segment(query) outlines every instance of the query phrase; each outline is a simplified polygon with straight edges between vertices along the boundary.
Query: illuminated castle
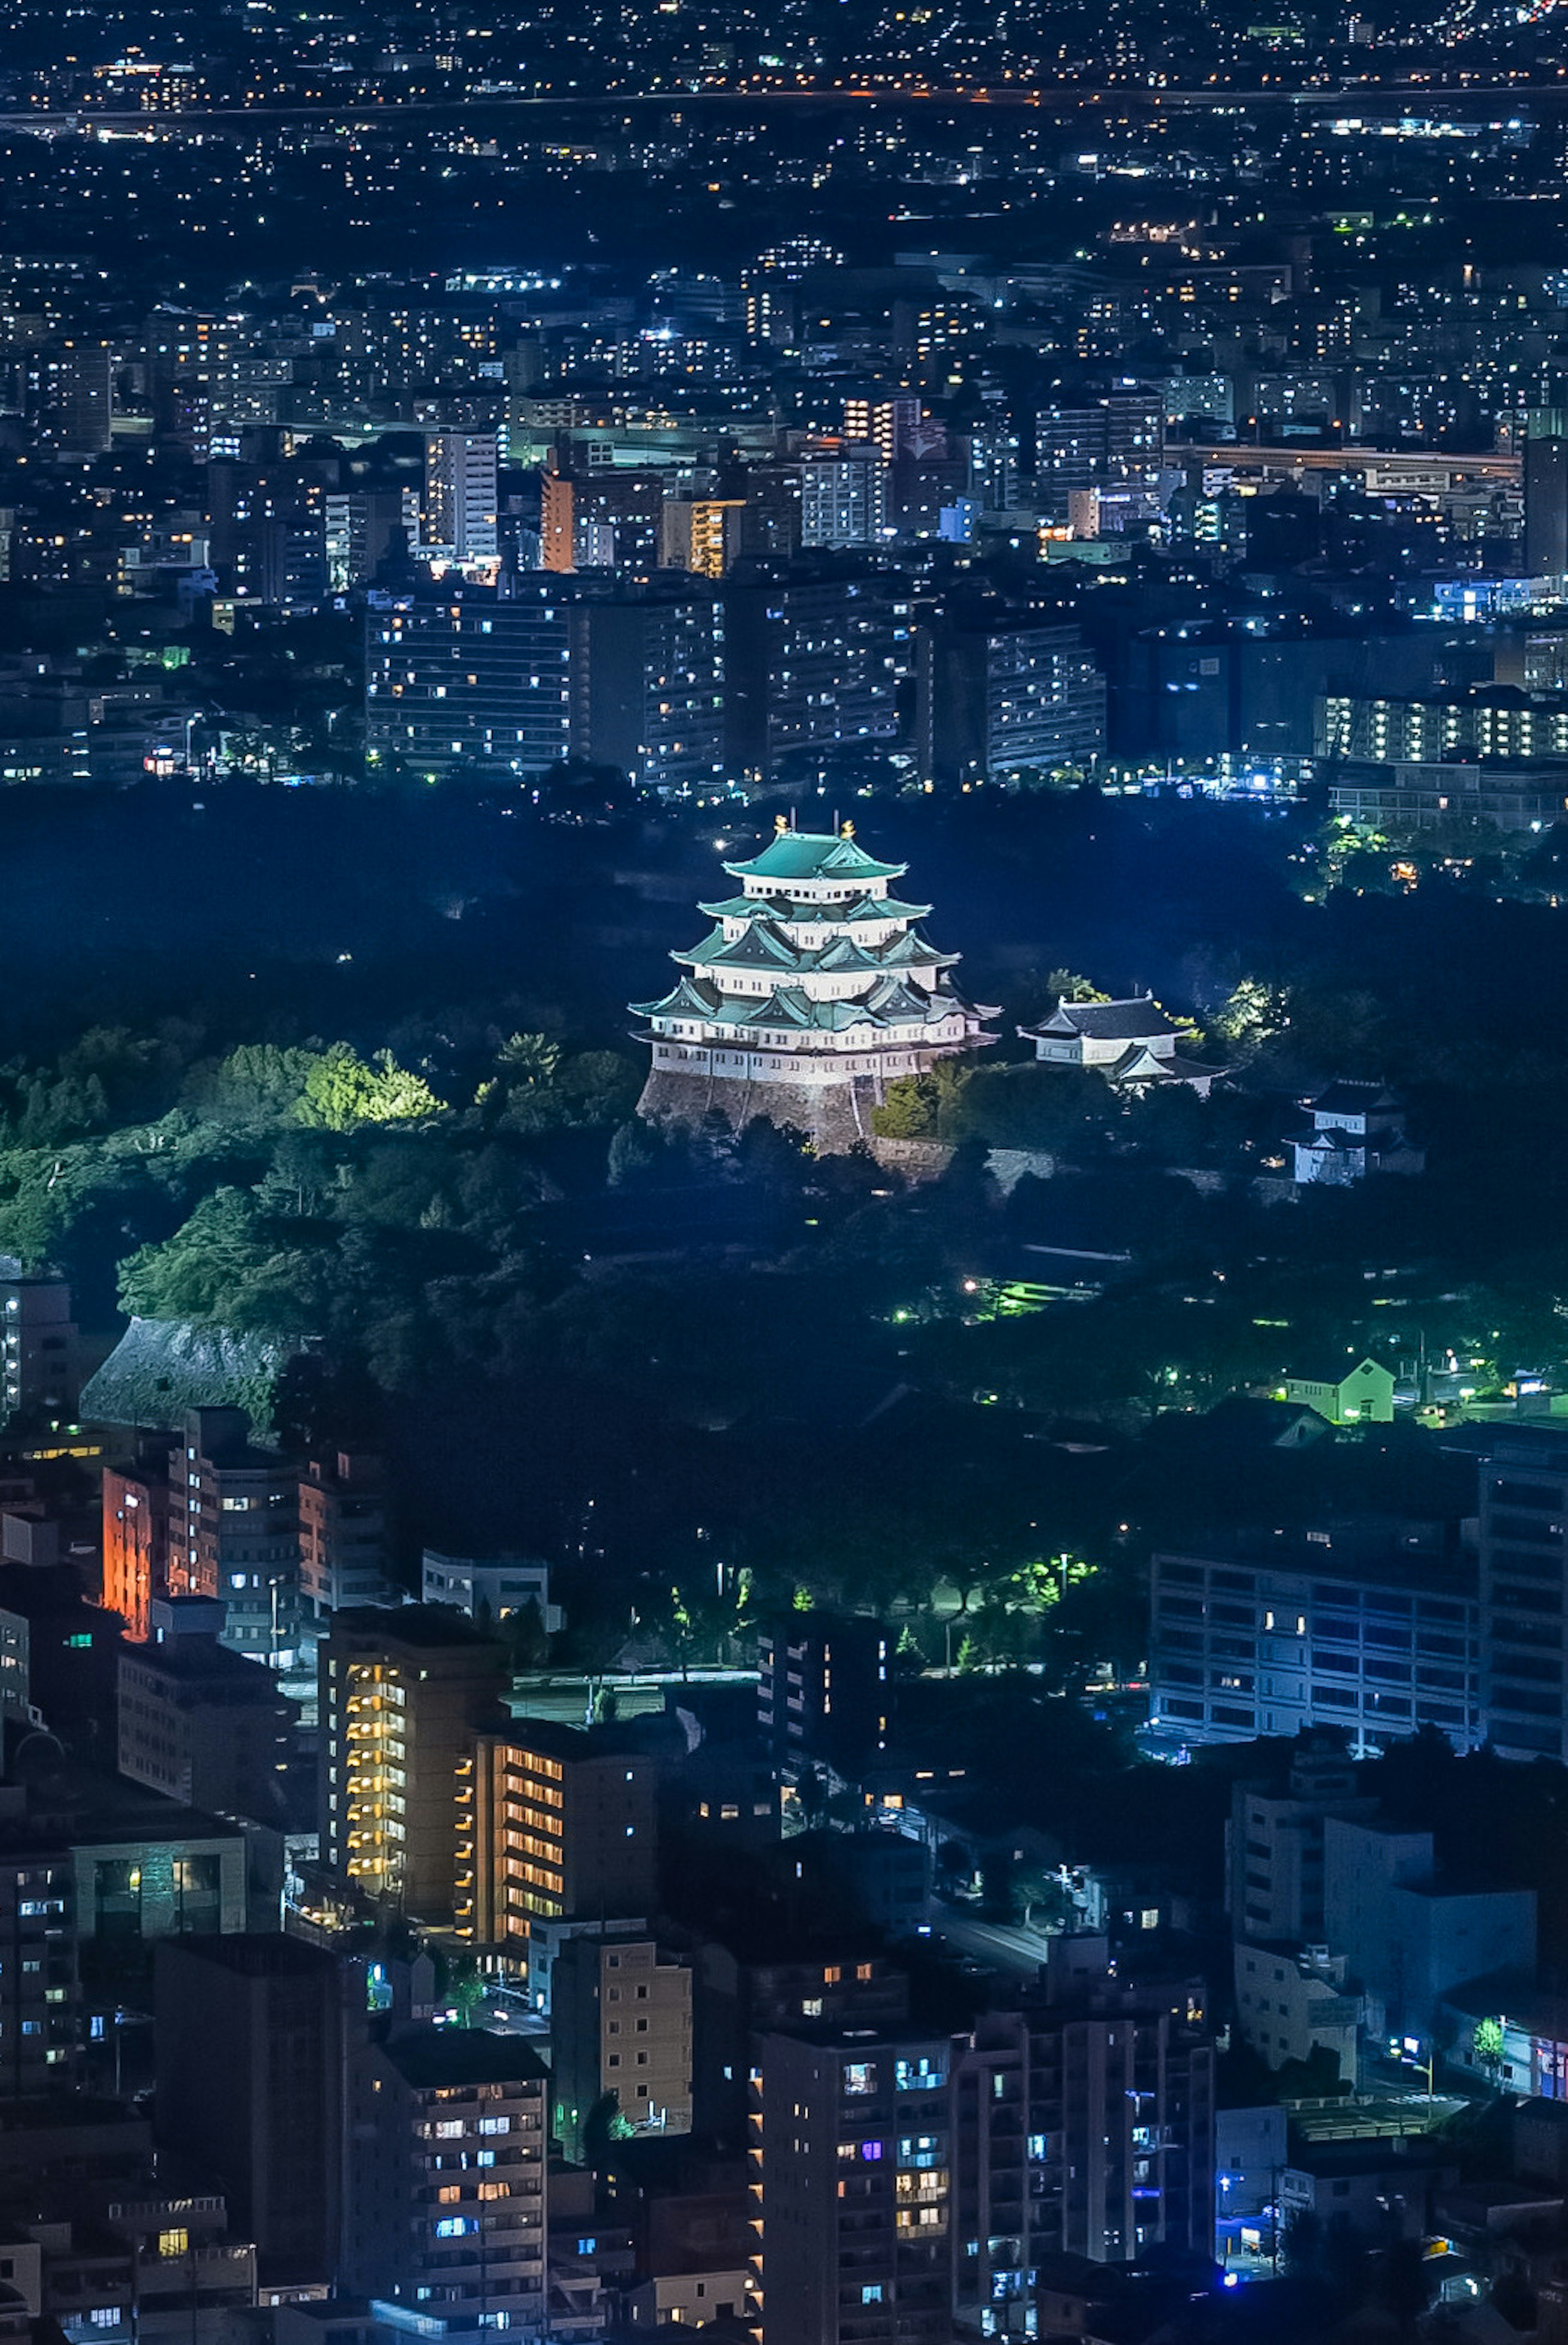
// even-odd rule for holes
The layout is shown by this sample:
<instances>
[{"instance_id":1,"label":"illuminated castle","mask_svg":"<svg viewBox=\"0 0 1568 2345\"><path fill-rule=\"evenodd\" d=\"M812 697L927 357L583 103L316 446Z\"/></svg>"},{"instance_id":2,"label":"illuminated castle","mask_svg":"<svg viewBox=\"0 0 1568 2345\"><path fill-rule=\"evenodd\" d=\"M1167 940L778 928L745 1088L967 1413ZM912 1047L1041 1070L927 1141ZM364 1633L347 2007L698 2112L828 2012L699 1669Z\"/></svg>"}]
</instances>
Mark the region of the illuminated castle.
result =
<instances>
[{"instance_id":1,"label":"illuminated castle","mask_svg":"<svg viewBox=\"0 0 1568 2345\"><path fill-rule=\"evenodd\" d=\"M779 817L774 839L752 860L724 865L741 892L698 909L717 923L698 946L672 955L683 973L663 1000L631 1006L647 1021L653 1062L638 1112L656 1120L696 1123L715 1109L737 1128L757 1115L807 1131L822 1149L843 1149L872 1135L872 1113L891 1081L925 1071L936 1059L989 1042L982 1020L994 1013L966 1003L945 981L959 956L939 952L916 926L932 908L901 901L888 891L908 867L876 861L855 842L850 823L835 835L795 831Z\"/></svg>"}]
</instances>

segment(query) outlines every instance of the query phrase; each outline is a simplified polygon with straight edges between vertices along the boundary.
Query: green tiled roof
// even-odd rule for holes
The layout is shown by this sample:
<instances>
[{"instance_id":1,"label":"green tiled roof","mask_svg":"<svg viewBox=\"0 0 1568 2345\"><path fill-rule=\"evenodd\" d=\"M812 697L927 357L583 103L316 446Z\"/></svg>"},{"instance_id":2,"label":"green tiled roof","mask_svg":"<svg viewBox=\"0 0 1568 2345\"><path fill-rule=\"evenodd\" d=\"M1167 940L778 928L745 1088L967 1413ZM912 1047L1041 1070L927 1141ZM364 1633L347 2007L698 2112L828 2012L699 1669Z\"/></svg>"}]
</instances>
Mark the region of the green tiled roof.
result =
<instances>
[{"instance_id":1,"label":"green tiled roof","mask_svg":"<svg viewBox=\"0 0 1568 2345\"><path fill-rule=\"evenodd\" d=\"M671 992L657 1001L627 1005L633 1015L647 1016L659 1014L699 1016L711 1019L715 1013L717 998L709 989L700 989L697 984L683 974Z\"/></svg>"},{"instance_id":2,"label":"green tiled roof","mask_svg":"<svg viewBox=\"0 0 1568 2345\"><path fill-rule=\"evenodd\" d=\"M671 954L677 962L706 966L792 969L799 966L802 959L799 949L775 931L768 922L753 922L735 939L727 940L718 927L690 950Z\"/></svg>"},{"instance_id":3,"label":"green tiled roof","mask_svg":"<svg viewBox=\"0 0 1568 2345\"><path fill-rule=\"evenodd\" d=\"M747 862L726 863L724 868L733 876L762 878L784 882L807 879L891 879L903 876L908 865L881 863L868 856L853 839L828 834L779 830L758 856Z\"/></svg>"}]
</instances>

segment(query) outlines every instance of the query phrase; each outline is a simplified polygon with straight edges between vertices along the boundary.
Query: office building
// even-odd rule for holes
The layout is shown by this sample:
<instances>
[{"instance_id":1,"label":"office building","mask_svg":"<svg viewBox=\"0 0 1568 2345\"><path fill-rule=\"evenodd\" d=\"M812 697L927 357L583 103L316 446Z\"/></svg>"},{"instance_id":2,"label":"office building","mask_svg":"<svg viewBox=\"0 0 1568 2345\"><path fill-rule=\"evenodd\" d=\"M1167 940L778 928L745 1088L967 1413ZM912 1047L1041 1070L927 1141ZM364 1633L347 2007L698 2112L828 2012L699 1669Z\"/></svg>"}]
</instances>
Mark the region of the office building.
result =
<instances>
[{"instance_id":1,"label":"office building","mask_svg":"<svg viewBox=\"0 0 1568 2345\"><path fill-rule=\"evenodd\" d=\"M1463 824L1510 832L1539 831L1561 822L1568 813L1568 761L1536 756L1522 760L1493 759L1484 764L1434 759L1372 764L1346 759L1328 767L1329 811L1363 829L1387 828L1394 833Z\"/></svg>"},{"instance_id":2,"label":"office building","mask_svg":"<svg viewBox=\"0 0 1568 2345\"><path fill-rule=\"evenodd\" d=\"M160 1798L151 1798L125 1787L76 1818L68 1832L69 1861L74 1873L76 1928L81 1944L96 1941L98 1964L137 1965L155 1941L173 1936L229 1934L276 1924L280 1887L279 1871L268 1874L263 1855L250 1850L244 1829Z\"/></svg>"},{"instance_id":3,"label":"office building","mask_svg":"<svg viewBox=\"0 0 1568 2345\"><path fill-rule=\"evenodd\" d=\"M475 1948L523 1964L534 1920L636 1914L653 1910L657 1900L657 1766L614 1727L583 1731L544 1721L518 1720L509 1729L475 1737L458 1787L455 1818L457 1933Z\"/></svg>"},{"instance_id":4,"label":"office building","mask_svg":"<svg viewBox=\"0 0 1568 2345\"><path fill-rule=\"evenodd\" d=\"M363 2046L351 2062L351 2112L355 2148L345 2191L343 2276L350 2289L407 2308L407 2316L444 2321L456 2330L515 2330L526 2336L542 2333L545 2306L549 2073L527 2044L478 2030L412 2025Z\"/></svg>"},{"instance_id":5,"label":"office building","mask_svg":"<svg viewBox=\"0 0 1568 2345\"><path fill-rule=\"evenodd\" d=\"M447 1923L453 1918L456 1850L453 1817L461 1772L466 1780L474 1734L494 1709L506 1683L505 1654L459 1616L442 1608L407 1607L397 1610L350 1609L333 1614L318 1649L322 1861L373 1897L421 1920Z\"/></svg>"},{"instance_id":6,"label":"office building","mask_svg":"<svg viewBox=\"0 0 1568 2345\"><path fill-rule=\"evenodd\" d=\"M186 1598L152 1601L150 1641L123 1649L119 1657L117 1768L122 1777L205 1812L281 1825L286 1813L283 1779L294 1749L295 1706L279 1692L273 1674L219 1643L224 1607L214 1599Z\"/></svg>"},{"instance_id":7,"label":"office building","mask_svg":"<svg viewBox=\"0 0 1568 2345\"><path fill-rule=\"evenodd\" d=\"M62 1278L45 1273L28 1274L15 1257L0 1256L0 1400L7 1419L66 1419L75 1414L78 1389L76 1335L68 1285Z\"/></svg>"},{"instance_id":8,"label":"office building","mask_svg":"<svg viewBox=\"0 0 1568 2345\"><path fill-rule=\"evenodd\" d=\"M692 1972L688 1962L662 1954L652 1937L599 1933L574 1934L556 1949L551 1988L553 2128L568 2158L581 2163L592 2150L596 2126L612 2117L638 2135L676 2136L691 2132L693 2098Z\"/></svg>"},{"instance_id":9,"label":"office building","mask_svg":"<svg viewBox=\"0 0 1568 2345\"><path fill-rule=\"evenodd\" d=\"M247 1413L239 1407L209 1408L189 1411L170 1465L168 1586L171 1593L218 1599L226 1609L222 1639L234 1650L278 1666L292 1651L299 1620L298 1474L280 1454L251 1444Z\"/></svg>"},{"instance_id":10,"label":"office building","mask_svg":"<svg viewBox=\"0 0 1568 2345\"><path fill-rule=\"evenodd\" d=\"M390 1491L384 1458L371 1451L336 1450L308 1461L299 1483L300 1595L305 1614L316 1619L341 1609L381 1605L396 1599L391 1582Z\"/></svg>"},{"instance_id":11,"label":"office building","mask_svg":"<svg viewBox=\"0 0 1568 2345\"><path fill-rule=\"evenodd\" d=\"M889 1636L876 1619L815 1610L793 1613L761 1630L759 1641L758 1729L775 1763L798 1770L815 1760L851 1771L885 1748L889 1704Z\"/></svg>"},{"instance_id":12,"label":"office building","mask_svg":"<svg viewBox=\"0 0 1568 2345\"><path fill-rule=\"evenodd\" d=\"M1480 1471L1481 1639L1485 1723L1489 1740L1506 1757L1568 1759L1568 1658L1564 1651L1565 1612L1568 1609L1568 1436L1519 1430L1499 1439Z\"/></svg>"},{"instance_id":13,"label":"office building","mask_svg":"<svg viewBox=\"0 0 1568 2345\"><path fill-rule=\"evenodd\" d=\"M1423 1724L1437 1726L1462 1751L1479 1747L1488 1731L1481 1695L1481 1616L1473 1559L1458 1544L1428 1528L1361 1528L1353 1526L1327 1530L1308 1540L1258 1539L1211 1556L1159 1554L1152 1558L1151 1723L1184 1741L1246 1741L1322 1725L1341 1727L1357 1751L1374 1750Z\"/></svg>"},{"instance_id":14,"label":"office building","mask_svg":"<svg viewBox=\"0 0 1568 2345\"><path fill-rule=\"evenodd\" d=\"M438 432L426 437L423 553L426 559L449 561L456 569L493 570L498 557L498 444L495 431Z\"/></svg>"},{"instance_id":15,"label":"office building","mask_svg":"<svg viewBox=\"0 0 1568 2345\"><path fill-rule=\"evenodd\" d=\"M372 769L441 781L468 774L497 780L535 779L568 756L572 746L568 619L558 584L524 579L508 595L463 586L438 602L421 600L367 611L366 710L367 754Z\"/></svg>"},{"instance_id":16,"label":"office building","mask_svg":"<svg viewBox=\"0 0 1568 2345\"><path fill-rule=\"evenodd\" d=\"M1301 1949L1252 1944L1238 1935L1234 1945L1234 1972L1237 2029L1243 2041L1272 2069L1329 2055L1333 2076L1353 2089L1359 2074L1358 2046L1366 2005L1362 1996L1346 1992L1347 1958L1329 1953L1320 1941Z\"/></svg>"},{"instance_id":17,"label":"office building","mask_svg":"<svg viewBox=\"0 0 1568 2345\"><path fill-rule=\"evenodd\" d=\"M262 2282L330 2280L339 2269L344 2071L345 1976L334 1956L282 1934L164 1941L154 1962L158 2147L198 2172L221 2177L234 2221L256 2245Z\"/></svg>"}]
</instances>

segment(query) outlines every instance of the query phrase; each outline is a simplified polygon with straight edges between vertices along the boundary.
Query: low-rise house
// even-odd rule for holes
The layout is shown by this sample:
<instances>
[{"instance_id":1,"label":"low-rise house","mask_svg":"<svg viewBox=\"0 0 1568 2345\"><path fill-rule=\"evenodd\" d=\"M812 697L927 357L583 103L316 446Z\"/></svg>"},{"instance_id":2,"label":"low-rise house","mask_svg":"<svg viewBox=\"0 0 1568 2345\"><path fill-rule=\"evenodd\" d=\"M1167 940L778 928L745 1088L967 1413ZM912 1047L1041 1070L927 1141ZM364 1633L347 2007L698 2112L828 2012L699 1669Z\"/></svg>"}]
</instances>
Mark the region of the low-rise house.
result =
<instances>
[{"instance_id":1,"label":"low-rise house","mask_svg":"<svg viewBox=\"0 0 1568 2345\"><path fill-rule=\"evenodd\" d=\"M1300 1104L1311 1117L1311 1130L1292 1139L1293 1177L1298 1185L1318 1184L1349 1186L1373 1172L1410 1176L1425 1171L1425 1152L1409 1143L1403 1104L1396 1093L1375 1082L1339 1081Z\"/></svg>"},{"instance_id":2,"label":"low-rise house","mask_svg":"<svg viewBox=\"0 0 1568 2345\"><path fill-rule=\"evenodd\" d=\"M1348 1355L1343 1361L1311 1363L1308 1373L1287 1376L1282 1396L1287 1402L1310 1407L1333 1426L1392 1422L1395 1383L1393 1371L1373 1359Z\"/></svg>"},{"instance_id":3,"label":"low-rise house","mask_svg":"<svg viewBox=\"0 0 1568 2345\"><path fill-rule=\"evenodd\" d=\"M1205 1097L1224 1071L1186 1056L1178 1049L1180 1030L1148 993L1110 1001L1060 1000L1052 1015L1036 1027L1020 1029L1021 1036L1035 1041L1037 1062L1097 1071L1119 1088L1173 1082L1186 1084Z\"/></svg>"}]
</instances>

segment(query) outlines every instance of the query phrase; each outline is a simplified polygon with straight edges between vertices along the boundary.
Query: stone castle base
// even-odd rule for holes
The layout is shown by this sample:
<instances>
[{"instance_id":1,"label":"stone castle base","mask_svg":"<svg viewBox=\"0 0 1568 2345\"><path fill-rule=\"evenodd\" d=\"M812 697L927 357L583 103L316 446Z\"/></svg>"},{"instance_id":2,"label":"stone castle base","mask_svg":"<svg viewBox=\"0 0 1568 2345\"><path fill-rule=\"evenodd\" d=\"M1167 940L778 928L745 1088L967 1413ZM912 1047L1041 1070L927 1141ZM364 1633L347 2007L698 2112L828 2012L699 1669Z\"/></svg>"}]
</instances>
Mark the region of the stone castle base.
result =
<instances>
[{"instance_id":1,"label":"stone castle base","mask_svg":"<svg viewBox=\"0 0 1568 2345\"><path fill-rule=\"evenodd\" d=\"M844 1153L875 1140L873 1114L882 1097L879 1080L869 1074L830 1085L799 1085L772 1081L763 1083L657 1069L648 1075L636 1112L651 1122L695 1129L715 1112L738 1131L759 1115L778 1126L791 1126L808 1134L820 1153Z\"/></svg>"}]
</instances>

